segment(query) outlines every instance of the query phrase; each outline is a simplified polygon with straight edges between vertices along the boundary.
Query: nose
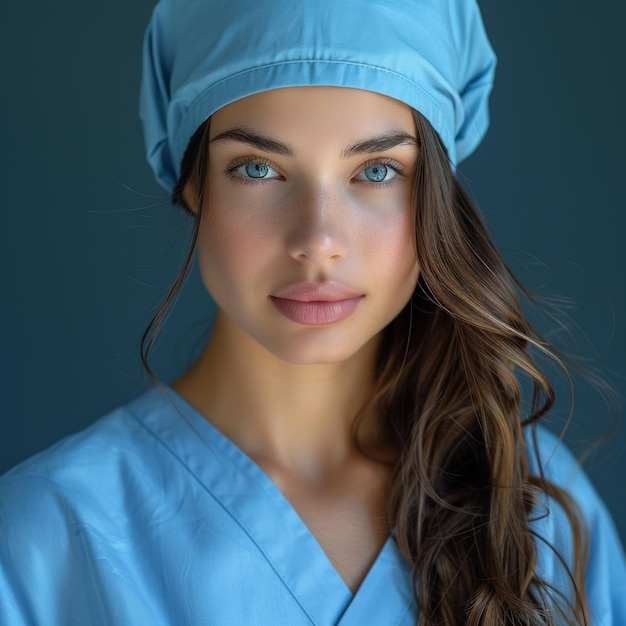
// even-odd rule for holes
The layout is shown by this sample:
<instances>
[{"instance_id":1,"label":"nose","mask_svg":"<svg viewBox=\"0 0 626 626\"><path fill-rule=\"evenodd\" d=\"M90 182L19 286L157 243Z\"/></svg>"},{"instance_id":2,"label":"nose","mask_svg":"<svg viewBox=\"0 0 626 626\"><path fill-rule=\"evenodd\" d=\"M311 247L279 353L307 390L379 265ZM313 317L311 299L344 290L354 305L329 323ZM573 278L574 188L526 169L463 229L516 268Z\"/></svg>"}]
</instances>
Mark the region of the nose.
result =
<instances>
[{"instance_id":1,"label":"nose","mask_svg":"<svg viewBox=\"0 0 626 626\"><path fill-rule=\"evenodd\" d=\"M348 209L340 194L318 184L315 188L302 189L294 195L292 209L293 221L287 237L287 248L291 257L301 262L315 266L319 266L338 261L347 255Z\"/></svg>"}]
</instances>

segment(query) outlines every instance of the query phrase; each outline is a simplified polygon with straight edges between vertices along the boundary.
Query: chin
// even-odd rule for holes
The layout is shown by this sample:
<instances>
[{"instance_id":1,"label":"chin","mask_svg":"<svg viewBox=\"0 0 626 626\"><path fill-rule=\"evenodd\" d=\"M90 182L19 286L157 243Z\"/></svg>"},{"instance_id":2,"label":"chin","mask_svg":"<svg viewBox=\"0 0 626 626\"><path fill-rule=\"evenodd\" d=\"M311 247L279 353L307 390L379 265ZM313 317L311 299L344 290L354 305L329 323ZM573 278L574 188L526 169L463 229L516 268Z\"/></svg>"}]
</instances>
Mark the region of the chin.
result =
<instances>
[{"instance_id":1,"label":"chin","mask_svg":"<svg viewBox=\"0 0 626 626\"><path fill-rule=\"evenodd\" d=\"M316 337L308 340L304 338L295 339L287 343L280 343L264 346L273 356L284 362L296 365L323 365L338 364L352 359L358 355L371 356L368 348L373 348L372 344L376 338L370 338L364 342L356 342L348 341L339 337Z\"/></svg>"}]
</instances>

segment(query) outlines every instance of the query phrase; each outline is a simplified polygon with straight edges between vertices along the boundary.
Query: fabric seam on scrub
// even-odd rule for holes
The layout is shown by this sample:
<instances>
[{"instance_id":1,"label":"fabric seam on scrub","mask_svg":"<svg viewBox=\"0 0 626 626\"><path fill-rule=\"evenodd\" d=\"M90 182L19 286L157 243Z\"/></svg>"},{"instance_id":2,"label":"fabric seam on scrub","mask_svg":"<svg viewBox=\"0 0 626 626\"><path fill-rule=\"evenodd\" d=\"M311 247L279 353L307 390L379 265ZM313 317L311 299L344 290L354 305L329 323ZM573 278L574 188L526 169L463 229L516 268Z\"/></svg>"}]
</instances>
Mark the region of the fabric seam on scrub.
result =
<instances>
[{"instance_id":1,"label":"fabric seam on scrub","mask_svg":"<svg viewBox=\"0 0 626 626\"><path fill-rule=\"evenodd\" d=\"M209 421L202 417L195 408L191 405L171 387L165 386L169 393L168 397L172 402L176 402L176 412L200 439L203 444L211 448L216 447L220 455L224 455L229 461L252 478L268 497L273 498L279 496L282 505L286 504L296 516L300 525L304 525L308 536L313 540L343 585L348 589L316 538L305 525L302 519L292 505L263 470L240 448ZM385 551L393 549L391 543L397 546L395 529L392 529L365 578L363 584L369 578ZM339 626L346 624L345 617L355 602L359 602L360 588L356 593L350 591L350 599L333 625ZM207 435L215 435L208 441L183 413L186 408L195 416L202 420L209 431ZM415 605L412 594L408 600L404 602L401 610L389 624L401 624L404 617ZM353 618L349 617L347 624L351 624ZM271 492L267 491L266 486L271 486ZM260 547L259 542L253 542ZM222 463L218 456L217 461ZM391 621L393 616L388 616Z\"/></svg>"},{"instance_id":2,"label":"fabric seam on scrub","mask_svg":"<svg viewBox=\"0 0 626 626\"><path fill-rule=\"evenodd\" d=\"M386 68L358 62L317 59L304 59L300 60L283 61L256 66L234 73L222 78L208 86L190 102L178 128L174 140L178 140L186 121L191 113L191 111L198 101L202 99L206 94L224 83L228 82L246 74L260 70L285 66L304 64L321 65L341 65L353 67L359 67L392 75L413 86L419 90L433 105L444 119L446 119L445 114L435 99L418 83L397 72Z\"/></svg>"},{"instance_id":3,"label":"fabric seam on scrub","mask_svg":"<svg viewBox=\"0 0 626 626\"><path fill-rule=\"evenodd\" d=\"M222 509L226 511L229 515L262 553L281 582L304 612L311 623L316 624L306 607L302 605L300 600L291 588L286 582L265 550L251 534L229 507L224 504L203 481L174 450L162 440L156 432L155 432L136 415L130 411L129 416L137 422L190 473L201 486Z\"/></svg>"}]
</instances>

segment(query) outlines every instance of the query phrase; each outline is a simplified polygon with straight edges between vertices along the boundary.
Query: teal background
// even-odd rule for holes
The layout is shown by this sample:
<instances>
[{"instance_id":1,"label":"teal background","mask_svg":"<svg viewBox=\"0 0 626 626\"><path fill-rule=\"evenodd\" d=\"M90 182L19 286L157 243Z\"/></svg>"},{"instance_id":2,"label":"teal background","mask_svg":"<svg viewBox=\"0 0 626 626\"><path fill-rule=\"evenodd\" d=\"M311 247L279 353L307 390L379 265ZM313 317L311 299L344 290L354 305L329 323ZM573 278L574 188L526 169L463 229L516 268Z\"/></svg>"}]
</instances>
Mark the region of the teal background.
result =
<instances>
[{"instance_id":1,"label":"teal background","mask_svg":"<svg viewBox=\"0 0 626 626\"><path fill-rule=\"evenodd\" d=\"M145 162L137 106L141 38L153 4L145 0L92 3L64 0L55 3L29 0L4 6L0 23L1 121L0 258L1 262L0 335L2 409L0 413L0 472L80 428L140 392L145 383L137 348L144 327L182 262L188 237L188 220L169 204L167 195L155 184ZM625 6L621 0L599 0L593 3L570 0L482 1L484 18L499 59L498 77L492 100L492 126L485 143L460 169L488 218L492 232L508 262L532 290L568 297L566 325L554 337L595 367L623 395L626 315L624 244L626 213L624 200L626 81ZM610 440L594 451L585 465L612 513L624 540L626 536L626 502L623 485L626 474L626 432L589 385L579 380L573 425L566 439L579 451L611 429ZM154 363L161 378L170 380L188 364L205 334L212 307L197 277L193 274L160 340ZM566 407L560 402L552 426L557 429ZM539 319L544 331L556 325Z\"/></svg>"}]
</instances>

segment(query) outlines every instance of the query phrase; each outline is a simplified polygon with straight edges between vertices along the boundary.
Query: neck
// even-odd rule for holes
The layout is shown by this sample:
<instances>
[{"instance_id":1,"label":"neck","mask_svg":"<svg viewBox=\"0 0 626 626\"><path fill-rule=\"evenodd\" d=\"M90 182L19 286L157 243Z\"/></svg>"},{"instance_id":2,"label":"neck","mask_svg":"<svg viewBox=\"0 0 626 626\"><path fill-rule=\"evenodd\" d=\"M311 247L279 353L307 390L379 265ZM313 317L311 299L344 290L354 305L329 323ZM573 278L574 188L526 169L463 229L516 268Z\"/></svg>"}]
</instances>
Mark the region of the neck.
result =
<instances>
[{"instance_id":1,"label":"neck","mask_svg":"<svg viewBox=\"0 0 626 626\"><path fill-rule=\"evenodd\" d=\"M314 480L335 472L358 452L353 430L355 417L364 406L372 387L378 340L371 341L350 358L342 362L318 365L305 365L289 363L275 357L231 322L219 314L211 339L199 360L173 387L230 439L254 459L274 464ZM364 413L359 430L359 441L369 448L384 448L386 443L378 431L375 416Z\"/></svg>"}]
</instances>

